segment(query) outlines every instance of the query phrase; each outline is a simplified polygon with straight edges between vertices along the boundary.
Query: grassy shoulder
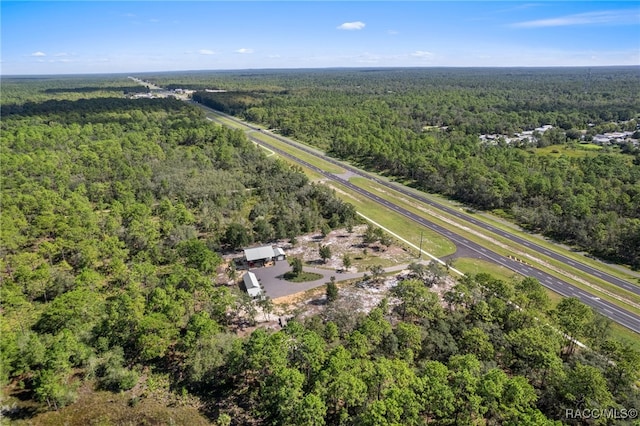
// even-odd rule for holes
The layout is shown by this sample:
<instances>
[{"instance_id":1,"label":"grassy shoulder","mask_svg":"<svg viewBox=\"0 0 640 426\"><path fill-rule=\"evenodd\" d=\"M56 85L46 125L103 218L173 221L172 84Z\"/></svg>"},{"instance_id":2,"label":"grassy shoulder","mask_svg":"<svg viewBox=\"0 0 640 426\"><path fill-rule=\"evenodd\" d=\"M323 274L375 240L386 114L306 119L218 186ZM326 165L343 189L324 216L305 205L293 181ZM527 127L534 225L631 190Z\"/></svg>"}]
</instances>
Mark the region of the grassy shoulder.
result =
<instances>
[{"instance_id":1,"label":"grassy shoulder","mask_svg":"<svg viewBox=\"0 0 640 426\"><path fill-rule=\"evenodd\" d=\"M367 198L355 193L335 182L331 182L330 186L336 188L337 195L346 201L354 205L358 212L399 236L417 247L421 245L422 249L436 257L441 257L455 253L456 247L453 242L441 235L417 224L411 220L399 214L381 206L377 203ZM415 250L416 258L419 253Z\"/></svg>"},{"instance_id":2,"label":"grassy shoulder","mask_svg":"<svg viewBox=\"0 0 640 426\"><path fill-rule=\"evenodd\" d=\"M224 115L218 113L201 105L197 105L203 108L205 108L205 112L206 116L209 120L217 122L223 125L234 129L247 130L247 126L237 122L229 118Z\"/></svg>"},{"instance_id":3,"label":"grassy shoulder","mask_svg":"<svg viewBox=\"0 0 640 426\"><path fill-rule=\"evenodd\" d=\"M491 262L473 258L456 258L452 265L456 269L466 274L473 275L481 273L487 273L503 281L511 281L514 277L520 279L524 277L514 272L509 269Z\"/></svg>"},{"instance_id":4,"label":"grassy shoulder","mask_svg":"<svg viewBox=\"0 0 640 426\"><path fill-rule=\"evenodd\" d=\"M636 350L640 351L640 334L634 332L623 326L616 323L612 323L610 332L612 338L624 344L628 344Z\"/></svg>"},{"instance_id":5,"label":"grassy shoulder","mask_svg":"<svg viewBox=\"0 0 640 426\"><path fill-rule=\"evenodd\" d=\"M600 271L626 281L630 284L640 287L640 274L622 265L612 265L598 260L585 255L561 244L550 241L541 235L529 233L513 223L501 218L501 211L498 212L473 214L474 218L501 230L514 234L532 243L542 247L548 250L562 255L578 263L582 263Z\"/></svg>"},{"instance_id":6,"label":"grassy shoulder","mask_svg":"<svg viewBox=\"0 0 640 426\"><path fill-rule=\"evenodd\" d=\"M461 204L438 195L423 192L405 185L405 188L416 194L448 207L456 209L464 215L506 232L510 233L548 250L562 255L578 263L584 264L608 274L627 281L631 284L638 286L640 278L640 274L634 272L623 266L616 265L612 265L590 258L561 245L548 240L542 236L528 232L514 223L504 219L499 215L487 212L477 213L471 213Z\"/></svg>"},{"instance_id":7,"label":"grassy shoulder","mask_svg":"<svg viewBox=\"0 0 640 426\"><path fill-rule=\"evenodd\" d=\"M619 287L570 267L563 263L538 253L498 235L493 234L491 238L491 250L503 256L513 256L517 253L527 254L548 263L549 267L539 264L535 267L586 291L594 294L636 314L640 314L640 310L637 306L640 302L639 296ZM413 199L408 199L403 195L384 187L382 188L365 178L353 178L349 180L356 185L395 203L403 208L427 219L468 239L481 245L486 245L490 243L482 236L487 235L486 231L468 222L461 227L458 219L451 220L456 224L451 223L448 219L448 214ZM515 255L521 258L525 256Z\"/></svg>"},{"instance_id":8,"label":"grassy shoulder","mask_svg":"<svg viewBox=\"0 0 640 426\"><path fill-rule=\"evenodd\" d=\"M269 134L257 132L251 133L251 137L274 146L279 149L290 154L294 155L298 158L323 170L330 173L339 174L345 173L347 171L340 167L292 146L277 139Z\"/></svg>"}]
</instances>

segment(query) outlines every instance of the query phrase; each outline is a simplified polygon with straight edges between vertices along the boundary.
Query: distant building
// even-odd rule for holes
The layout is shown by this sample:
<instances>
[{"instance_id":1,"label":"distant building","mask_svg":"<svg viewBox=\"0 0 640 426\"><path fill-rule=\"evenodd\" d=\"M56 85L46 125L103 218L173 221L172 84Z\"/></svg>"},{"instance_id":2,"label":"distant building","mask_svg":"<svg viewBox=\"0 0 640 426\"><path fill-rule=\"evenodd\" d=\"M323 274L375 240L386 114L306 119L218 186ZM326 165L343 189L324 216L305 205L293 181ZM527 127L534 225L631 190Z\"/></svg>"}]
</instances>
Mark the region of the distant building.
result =
<instances>
[{"instance_id":1,"label":"distant building","mask_svg":"<svg viewBox=\"0 0 640 426\"><path fill-rule=\"evenodd\" d=\"M543 125L543 126L536 128L535 131L542 133L546 132L546 131L551 129L554 127L551 125Z\"/></svg>"},{"instance_id":2,"label":"distant building","mask_svg":"<svg viewBox=\"0 0 640 426\"><path fill-rule=\"evenodd\" d=\"M268 262L281 260L285 260L285 254L283 250L279 247L267 246L260 246L262 247L248 248L244 249L245 258L249 264L249 266L259 265L263 265Z\"/></svg>"},{"instance_id":3,"label":"distant building","mask_svg":"<svg viewBox=\"0 0 640 426\"><path fill-rule=\"evenodd\" d=\"M243 280L247 293L253 298L257 298L262 296L262 290L259 282L255 274L249 271L244 275Z\"/></svg>"},{"instance_id":4,"label":"distant building","mask_svg":"<svg viewBox=\"0 0 640 426\"><path fill-rule=\"evenodd\" d=\"M592 140L593 143L602 145L606 145L610 144L610 138L606 136L601 134L598 134L594 136Z\"/></svg>"}]
</instances>

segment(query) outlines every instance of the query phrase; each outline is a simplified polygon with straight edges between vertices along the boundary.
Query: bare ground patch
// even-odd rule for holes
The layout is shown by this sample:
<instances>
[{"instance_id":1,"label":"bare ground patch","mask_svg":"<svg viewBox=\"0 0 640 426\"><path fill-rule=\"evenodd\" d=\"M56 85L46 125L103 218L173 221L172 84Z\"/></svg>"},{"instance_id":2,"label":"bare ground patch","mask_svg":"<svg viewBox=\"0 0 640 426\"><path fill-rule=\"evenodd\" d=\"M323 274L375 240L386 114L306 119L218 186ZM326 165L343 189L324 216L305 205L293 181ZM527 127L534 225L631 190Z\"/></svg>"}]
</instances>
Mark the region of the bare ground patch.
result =
<instances>
[{"instance_id":1,"label":"bare ground patch","mask_svg":"<svg viewBox=\"0 0 640 426\"><path fill-rule=\"evenodd\" d=\"M404 248L395 244L387 247L379 243L365 244L363 238L367 225L354 226L352 232L345 229L334 230L325 236L319 233L306 234L297 238L296 245L287 250L287 256L299 256L306 264L329 269L343 269L343 255L347 254L352 260L353 265L347 272L365 271L368 265L378 263L385 267L410 263L413 259L411 254ZM331 258L323 262L318 249L323 245L331 247Z\"/></svg>"}]
</instances>

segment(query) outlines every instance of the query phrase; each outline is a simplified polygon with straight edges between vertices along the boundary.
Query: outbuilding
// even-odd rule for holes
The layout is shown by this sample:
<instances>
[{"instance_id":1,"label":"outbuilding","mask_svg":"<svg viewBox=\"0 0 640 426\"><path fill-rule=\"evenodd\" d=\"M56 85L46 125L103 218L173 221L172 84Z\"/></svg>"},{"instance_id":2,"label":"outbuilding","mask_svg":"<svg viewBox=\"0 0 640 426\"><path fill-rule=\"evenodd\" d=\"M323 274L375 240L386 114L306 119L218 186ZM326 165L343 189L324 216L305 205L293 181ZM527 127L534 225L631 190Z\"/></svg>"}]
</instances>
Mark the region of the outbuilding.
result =
<instances>
[{"instance_id":1,"label":"outbuilding","mask_svg":"<svg viewBox=\"0 0 640 426\"><path fill-rule=\"evenodd\" d=\"M253 298L258 298L262 296L262 290L259 282L255 274L249 271L244 275L243 280L247 293Z\"/></svg>"},{"instance_id":2,"label":"outbuilding","mask_svg":"<svg viewBox=\"0 0 640 426\"><path fill-rule=\"evenodd\" d=\"M283 249L279 247L274 247L274 260L279 261L285 260L286 257Z\"/></svg>"}]
</instances>

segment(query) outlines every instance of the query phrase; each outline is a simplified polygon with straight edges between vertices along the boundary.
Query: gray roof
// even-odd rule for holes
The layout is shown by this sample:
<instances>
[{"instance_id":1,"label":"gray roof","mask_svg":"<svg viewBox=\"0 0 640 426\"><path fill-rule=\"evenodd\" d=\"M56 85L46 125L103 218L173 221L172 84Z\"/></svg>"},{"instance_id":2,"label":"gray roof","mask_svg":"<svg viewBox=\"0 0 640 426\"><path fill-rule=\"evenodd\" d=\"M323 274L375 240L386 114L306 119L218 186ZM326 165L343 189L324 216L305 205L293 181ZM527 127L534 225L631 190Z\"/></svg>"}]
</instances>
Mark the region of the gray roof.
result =
<instances>
[{"instance_id":1,"label":"gray roof","mask_svg":"<svg viewBox=\"0 0 640 426\"><path fill-rule=\"evenodd\" d=\"M245 256L248 261L260 260L265 259L270 259L274 257L274 251L272 246L261 246L263 247L248 248L244 250Z\"/></svg>"},{"instance_id":2,"label":"gray roof","mask_svg":"<svg viewBox=\"0 0 640 426\"><path fill-rule=\"evenodd\" d=\"M273 248L275 256L284 256L285 254L284 250L283 249L279 247L275 247L274 250Z\"/></svg>"},{"instance_id":3,"label":"gray roof","mask_svg":"<svg viewBox=\"0 0 640 426\"><path fill-rule=\"evenodd\" d=\"M255 275L251 272L247 272L243 278L247 293L253 298L262 297L262 290L259 282Z\"/></svg>"},{"instance_id":4,"label":"gray roof","mask_svg":"<svg viewBox=\"0 0 640 426\"><path fill-rule=\"evenodd\" d=\"M260 288L260 285L257 278L255 274L249 271L244 275L243 279L246 289L249 290L253 288Z\"/></svg>"}]
</instances>

